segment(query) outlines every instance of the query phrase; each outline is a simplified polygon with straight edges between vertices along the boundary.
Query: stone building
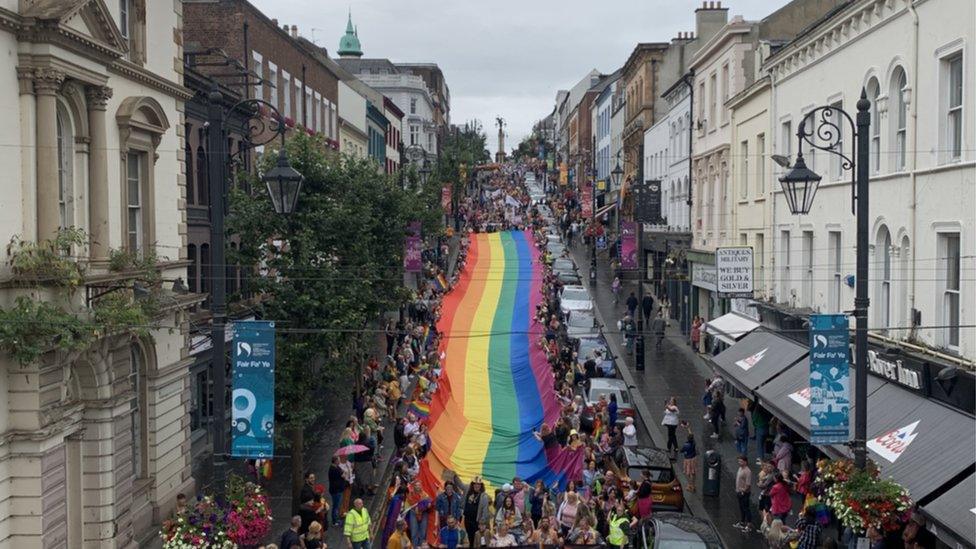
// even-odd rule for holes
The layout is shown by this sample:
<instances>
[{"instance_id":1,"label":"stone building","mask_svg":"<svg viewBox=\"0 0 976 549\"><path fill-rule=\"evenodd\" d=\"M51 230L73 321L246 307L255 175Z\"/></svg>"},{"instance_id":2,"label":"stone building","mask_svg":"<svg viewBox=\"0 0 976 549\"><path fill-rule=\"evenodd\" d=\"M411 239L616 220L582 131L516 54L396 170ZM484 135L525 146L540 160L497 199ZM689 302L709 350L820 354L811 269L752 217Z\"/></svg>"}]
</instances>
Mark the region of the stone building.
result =
<instances>
[{"instance_id":1,"label":"stone building","mask_svg":"<svg viewBox=\"0 0 976 549\"><path fill-rule=\"evenodd\" d=\"M9 257L0 268L0 306L9 310L21 295L84 320L113 302L140 306L141 296L152 296L160 303L146 326L104 323L92 344L67 351L53 348L27 363L0 351L0 547L135 547L155 536L161 519L172 511L177 492L193 493L189 453L187 323L184 310L198 299L196 295L172 292L173 281L185 273L186 214L184 103L191 95L183 85L182 3L129 0L108 4L99 0L3 2L0 42L11 55L0 78L7 114L0 160L4 168L0 238L42 243L71 228L85 230L87 241L62 250L56 261L79 264L83 273L76 287L48 277L14 276ZM152 276L153 285L135 281Z\"/></svg>"}]
</instances>

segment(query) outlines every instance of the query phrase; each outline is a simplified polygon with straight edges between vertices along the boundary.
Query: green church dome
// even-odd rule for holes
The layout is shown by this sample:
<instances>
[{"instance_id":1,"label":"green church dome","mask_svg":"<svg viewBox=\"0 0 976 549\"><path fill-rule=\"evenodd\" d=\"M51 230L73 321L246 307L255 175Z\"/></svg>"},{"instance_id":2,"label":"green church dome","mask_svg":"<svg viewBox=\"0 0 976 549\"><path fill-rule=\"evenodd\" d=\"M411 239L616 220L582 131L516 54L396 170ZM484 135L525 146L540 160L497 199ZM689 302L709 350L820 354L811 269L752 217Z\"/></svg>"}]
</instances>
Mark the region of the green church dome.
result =
<instances>
[{"instance_id":1,"label":"green church dome","mask_svg":"<svg viewBox=\"0 0 976 549\"><path fill-rule=\"evenodd\" d=\"M363 53L358 36L358 29L355 29L352 23L350 13L348 18L346 31L344 35L340 40L337 52L340 57L362 57Z\"/></svg>"}]
</instances>

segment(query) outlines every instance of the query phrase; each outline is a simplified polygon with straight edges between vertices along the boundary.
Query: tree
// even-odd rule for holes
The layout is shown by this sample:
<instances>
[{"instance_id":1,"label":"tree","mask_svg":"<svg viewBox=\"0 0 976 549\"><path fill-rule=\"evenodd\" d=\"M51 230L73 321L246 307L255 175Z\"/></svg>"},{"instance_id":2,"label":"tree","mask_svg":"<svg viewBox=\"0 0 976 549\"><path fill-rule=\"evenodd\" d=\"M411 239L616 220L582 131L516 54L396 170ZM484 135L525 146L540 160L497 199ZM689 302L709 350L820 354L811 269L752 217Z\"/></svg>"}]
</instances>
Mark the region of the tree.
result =
<instances>
[{"instance_id":1,"label":"tree","mask_svg":"<svg viewBox=\"0 0 976 549\"><path fill-rule=\"evenodd\" d=\"M439 187L450 182L452 186L452 207L456 210L458 201L465 188L465 175L472 173L473 166L490 161L490 157L486 155L487 137L483 132L479 122L475 121L461 126L455 126L450 129L442 145L440 156L432 171L433 179Z\"/></svg>"},{"instance_id":2,"label":"tree","mask_svg":"<svg viewBox=\"0 0 976 549\"><path fill-rule=\"evenodd\" d=\"M260 296L259 316L277 321L275 402L277 443L292 449L293 497L297 499L303 477L304 430L322 414L322 390L334 381L349 381L353 364L363 358L361 350L375 347L376 331L366 329L386 311L398 308L408 297L403 287L402 265L405 228L409 222L420 221L427 231L436 229L439 218L431 203L430 189L402 189L393 178L379 174L375 162L326 153L322 139L299 133L285 144L293 166L305 176L296 212L286 216L275 215L263 186L254 181L255 192L233 191L226 232L239 236L241 245L230 259L242 265L260 266L262 276L248 277L249 288ZM263 167L268 168L276 154L267 154Z\"/></svg>"}]
</instances>

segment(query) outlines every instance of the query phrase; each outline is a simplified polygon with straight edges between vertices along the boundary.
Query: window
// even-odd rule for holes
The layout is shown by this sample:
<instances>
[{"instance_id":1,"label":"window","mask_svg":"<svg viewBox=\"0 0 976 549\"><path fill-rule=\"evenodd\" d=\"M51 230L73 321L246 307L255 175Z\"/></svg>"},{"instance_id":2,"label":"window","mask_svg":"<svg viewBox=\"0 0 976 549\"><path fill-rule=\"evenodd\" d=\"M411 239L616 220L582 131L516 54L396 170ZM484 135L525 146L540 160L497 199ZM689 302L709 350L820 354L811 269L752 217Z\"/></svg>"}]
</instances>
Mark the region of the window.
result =
<instances>
[{"instance_id":1,"label":"window","mask_svg":"<svg viewBox=\"0 0 976 549\"><path fill-rule=\"evenodd\" d=\"M187 246L187 259L190 263L187 267L187 285L189 292L194 293L198 292L198 282L199 260L197 253L197 247L194 243Z\"/></svg>"},{"instance_id":2,"label":"window","mask_svg":"<svg viewBox=\"0 0 976 549\"><path fill-rule=\"evenodd\" d=\"M782 139L780 149L783 156L790 158L792 153L792 145L794 138L791 121L785 121L781 123L781 131Z\"/></svg>"},{"instance_id":3,"label":"window","mask_svg":"<svg viewBox=\"0 0 976 549\"><path fill-rule=\"evenodd\" d=\"M729 66L727 63L722 66L721 81L722 92L721 118L723 124L728 122L728 110L726 107L726 103L728 100L730 92L730 77Z\"/></svg>"},{"instance_id":4,"label":"window","mask_svg":"<svg viewBox=\"0 0 976 549\"><path fill-rule=\"evenodd\" d=\"M697 115L699 127L699 131L704 131L705 105L705 84L703 80L699 85L698 94L699 101L698 102L698 111Z\"/></svg>"},{"instance_id":5,"label":"window","mask_svg":"<svg viewBox=\"0 0 976 549\"><path fill-rule=\"evenodd\" d=\"M782 262L781 285L781 301L789 301L790 297L791 282L790 261L791 252L790 245L790 231L781 231L781 256Z\"/></svg>"},{"instance_id":6,"label":"window","mask_svg":"<svg viewBox=\"0 0 976 549\"><path fill-rule=\"evenodd\" d=\"M755 280L756 288L760 290L764 289L765 285L765 258L764 233L757 233L755 236L755 243L754 247L755 251L756 265L758 268L758 275Z\"/></svg>"},{"instance_id":7,"label":"window","mask_svg":"<svg viewBox=\"0 0 976 549\"><path fill-rule=\"evenodd\" d=\"M268 66L269 102L277 108L280 108L279 102L278 81L278 69L276 65L269 61Z\"/></svg>"},{"instance_id":8,"label":"window","mask_svg":"<svg viewBox=\"0 0 976 549\"><path fill-rule=\"evenodd\" d=\"M195 201L197 205L206 206L209 201L209 175L206 151L201 143L207 138L202 128L200 132L200 144L197 148L196 153L196 179L197 195Z\"/></svg>"},{"instance_id":9,"label":"window","mask_svg":"<svg viewBox=\"0 0 976 549\"><path fill-rule=\"evenodd\" d=\"M809 307L813 307L813 283L814 261L814 248L813 250L814 235L812 231L804 231L802 235L802 241L803 265L804 269L803 273L802 290L803 305Z\"/></svg>"},{"instance_id":10,"label":"window","mask_svg":"<svg viewBox=\"0 0 976 549\"><path fill-rule=\"evenodd\" d=\"M875 311L877 311L876 324L882 333L887 333L891 318L890 314L891 286L891 238L888 229L882 226L878 235L875 248L876 270L876 277L878 281Z\"/></svg>"},{"instance_id":11,"label":"window","mask_svg":"<svg viewBox=\"0 0 976 549\"><path fill-rule=\"evenodd\" d=\"M56 113L56 134L57 146L58 182L59 227L63 229L73 226L73 183L74 135L72 130L70 118L66 110L59 103Z\"/></svg>"},{"instance_id":12,"label":"window","mask_svg":"<svg viewBox=\"0 0 976 549\"><path fill-rule=\"evenodd\" d=\"M715 74L711 74L709 82L709 103L708 124L710 129L716 128L716 110L718 93L717 86L717 78Z\"/></svg>"},{"instance_id":13,"label":"window","mask_svg":"<svg viewBox=\"0 0 976 549\"><path fill-rule=\"evenodd\" d=\"M130 19L130 4L131 0L120 0L119 17L119 30L124 39L129 39Z\"/></svg>"},{"instance_id":14,"label":"window","mask_svg":"<svg viewBox=\"0 0 976 549\"><path fill-rule=\"evenodd\" d=\"M127 156L126 166L127 170L126 184L127 196L127 243L129 252L136 252L143 250L145 234L144 229L143 192L143 163L145 154L130 152Z\"/></svg>"},{"instance_id":15,"label":"window","mask_svg":"<svg viewBox=\"0 0 976 549\"><path fill-rule=\"evenodd\" d=\"M899 67L893 77L893 84L894 88L890 95L894 100L894 110L893 115L894 123L894 170L901 170L905 168L906 154L907 116L907 79L904 71Z\"/></svg>"},{"instance_id":16,"label":"window","mask_svg":"<svg viewBox=\"0 0 976 549\"><path fill-rule=\"evenodd\" d=\"M194 372L193 379L193 389L191 393L190 413L191 417L191 432L206 432L212 417L213 407L213 397L211 377L211 367L208 363L206 367Z\"/></svg>"},{"instance_id":17,"label":"window","mask_svg":"<svg viewBox=\"0 0 976 549\"><path fill-rule=\"evenodd\" d=\"M294 81L294 88L295 114L294 118L296 124L305 124L304 117L305 112L304 99L304 89L302 81L296 78Z\"/></svg>"},{"instance_id":18,"label":"window","mask_svg":"<svg viewBox=\"0 0 976 549\"><path fill-rule=\"evenodd\" d=\"M195 166L193 158L193 149L190 141L190 137L192 133L192 128L190 124L186 124L184 133L185 139L185 162L186 196L188 205L195 203L195 195L196 191L194 182L195 174Z\"/></svg>"},{"instance_id":19,"label":"window","mask_svg":"<svg viewBox=\"0 0 976 549\"><path fill-rule=\"evenodd\" d=\"M140 479L147 477L147 455L146 446L147 416L148 408L146 404L146 383L145 358L141 348L136 344L131 344L130 349L130 374L132 382L132 386L135 396L131 404L132 472L133 478Z\"/></svg>"},{"instance_id":20,"label":"window","mask_svg":"<svg viewBox=\"0 0 976 549\"><path fill-rule=\"evenodd\" d=\"M288 117L292 117L293 115L291 108L291 79L289 73L282 71L283 86L282 93L283 96L282 109L283 116Z\"/></svg>"},{"instance_id":21,"label":"window","mask_svg":"<svg viewBox=\"0 0 976 549\"><path fill-rule=\"evenodd\" d=\"M410 127L410 145L415 145L419 143L419 125L411 124Z\"/></svg>"},{"instance_id":22,"label":"window","mask_svg":"<svg viewBox=\"0 0 976 549\"><path fill-rule=\"evenodd\" d=\"M315 124L314 120L316 108L312 98L314 98L312 89L306 86L302 108L303 123L314 130Z\"/></svg>"},{"instance_id":23,"label":"window","mask_svg":"<svg viewBox=\"0 0 976 549\"><path fill-rule=\"evenodd\" d=\"M264 76L263 67L263 58L261 54L255 51L252 51L252 56L254 64L253 71L257 75L257 80L254 84L253 97L257 99L264 99L263 86L264 81L263 80Z\"/></svg>"},{"instance_id":24,"label":"window","mask_svg":"<svg viewBox=\"0 0 976 549\"><path fill-rule=\"evenodd\" d=\"M837 231L830 231L828 234L828 260L831 277L828 299L829 312L838 313L841 309L842 275L842 261L841 232Z\"/></svg>"},{"instance_id":25,"label":"window","mask_svg":"<svg viewBox=\"0 0 976 549\"><path fill-rule=\"evenodd\" d=\"M417 99L415 98L411 98L410 101L410 114L416 114L417 112Z\"/></svg>"},{"instance_id":26,"label":"window","mask_svg":"<svg viewBox=\"0 0 976 549\"><path fill-rule=\"evenodd\" d=\"M313 112L313 123L312 121L313 130L317 132L321 132L323 128L322 120L322 98L320 92L315 92L311 103Z\"/></svg>"},{"instance_id":27,"label":"window","mask_svg":"<svg viewBox=\"0 0 976 549\"><path fill-rule=\"evenodd\" d=\"M756 139L757 139L756 151L757 153L757 174L756 183L757 187L756 192L757 197L762 197L765 192L765 164L766 160L765 155L765 134L759 134Z\"/></svg>"},{"instance_id":28,"label":"window","mask_svg":"<svg viewBox=\"0 0 976 549\"><path fill-rule=\"evenodd\" d=\"M942 337L944 346L955 349L960 346L960 259L960 235L956 233L941 233L939 237L939 245L940 259L939 274L942 287L942 316L941 323L944 327Z\"/></svg>"},{"instance_id":29,"label":"window","mask_svg":"<svg viewBox=\"0 0 976 549\"><path fill-rule=\"evenodd\" d=\"M842 102L838 101L830 105L833 110L832 123L838 128L836 138L836 144L833 148L834 151L846 155L843 142L845 120L841 114ZM835 180L840 180L844 174L843 160L836 154L830 154L831 172Z\"/></svg>"},{"instance_id":30,"label":"window","mask_svg":"<svg viewBox=\"0 0 976 549\"><path fill-rule=\"evenodd\" d=\"M739 195L740 199L746 199L748 195L749 156L749 145L748 141L742 141L740 144L740 176L739 187L740 191Z\"/></svg>"},{"instance_id":31,"label":"window","mask_svg":"<svg viewBox=\"0 0 976 549\"><path fill-rule=\"evenodd\" d=\"M948 109L947 116L948 138L948 150L950 159L960 159L962 151L963 99L963 67L961 54L956 54L945 62L948 72Z\"/></svg>"},{"instance_id":32,"label":"window","mask_svg":"<svg viewBox=\"0 0 976 549\"><path fill-rule=\"evenodd\" d=\"M876 173L880 171L880 161L881 157L880 142L880 129L881 123L878 110L878 99L880 92L880 88L876 79L872 78L869 82L867 88L867 96L871 103L870 114L870 144L871 170Z\"/></svg>"},{"instance_id":33,"label":"window","mask_svg":"<svg viewBox=\"0 0 976 549\"><path fill-rule=\"evenodd\" d=\"M200 261L199 265L200 269L200 292L206 294L210 293L211 285L211 261L210 244L205 243L200 246Z\"/></svg>"}]
</instances>

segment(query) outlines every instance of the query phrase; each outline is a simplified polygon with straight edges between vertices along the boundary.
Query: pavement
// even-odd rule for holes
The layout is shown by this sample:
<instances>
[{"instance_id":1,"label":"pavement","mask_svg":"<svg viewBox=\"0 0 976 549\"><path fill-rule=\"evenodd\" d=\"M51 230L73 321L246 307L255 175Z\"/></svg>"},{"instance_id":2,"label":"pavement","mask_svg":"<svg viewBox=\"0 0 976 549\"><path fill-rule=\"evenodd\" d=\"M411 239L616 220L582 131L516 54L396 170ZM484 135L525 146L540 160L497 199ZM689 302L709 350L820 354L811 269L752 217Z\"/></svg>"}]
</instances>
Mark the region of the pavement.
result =
<instances>
[{"instance_id":1,"label":"pavement","mask_svg":"<svg viewBox=\"0 0 976 549\"><path fill-rule=\"evenodd\" d=\"M685 490L686 510L696 516L705 516L712 521L729 549L761 547L764 543L759 533L745 533L731 526L740 519L734 484L738 453L734 446L729 422L720 439L711 439L712 427L703 417L704 410L701 401L706 379L712 376L710 368L701 357L691 349L687 337L681 333L676 321L671 320L661 349L655 349L653 336L646 336L645 353L645 370L636 370L634 356L623 348L622 336L617 332L616 323L626 312L625 297L632 291L637 292L637 281L624 281L619 303L614 303L610 286L612 279L606 253L598 255L596 289L590 287L598 318L605 327L605 336L612 351L617 355L621 378L629 385L641 422L654 446L666 448L666 433L660 424L665 403L670 396L677 397L681 420L687 421L695 437L699 452L699 469L695 493ZM722 456L719 496L702 496L703 457L707 450L714 450ZM589 279L589 248L578 243L569 250L585 282ZM726 398L728 418L732 419L740 404L736 399ZM688 486L689 479L682 473L680 455L674 469L683 486ZM750 441L750 462L755 480L758 468L755 464L755 441ZM758 491L753 487L753 525L759 525L759 514L755 504ZM679 444L683 444L682 432L679 428Z\"/></svg>"}]
</instances>

